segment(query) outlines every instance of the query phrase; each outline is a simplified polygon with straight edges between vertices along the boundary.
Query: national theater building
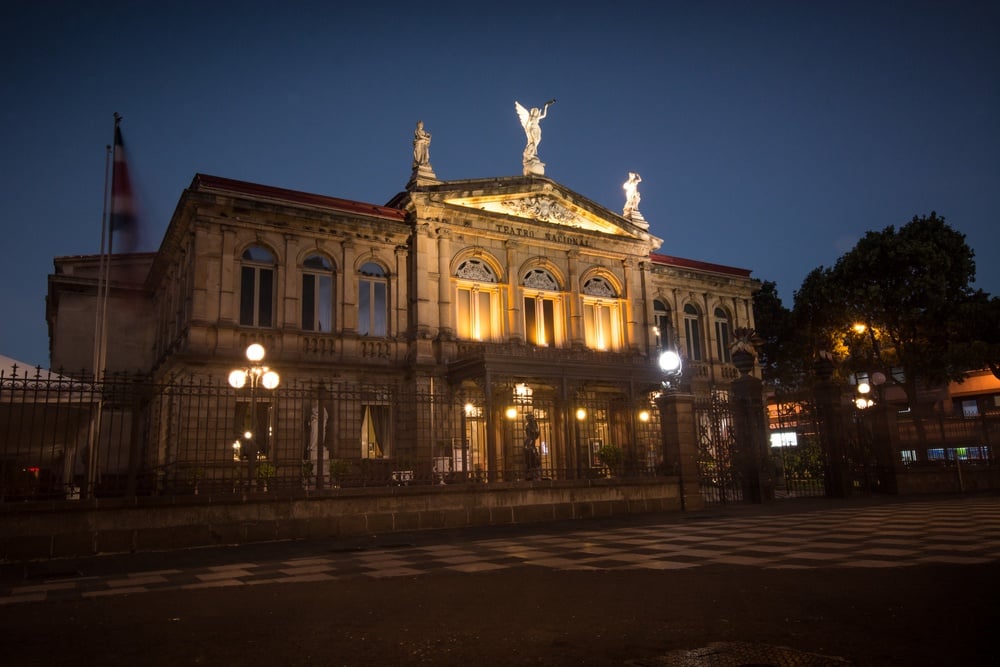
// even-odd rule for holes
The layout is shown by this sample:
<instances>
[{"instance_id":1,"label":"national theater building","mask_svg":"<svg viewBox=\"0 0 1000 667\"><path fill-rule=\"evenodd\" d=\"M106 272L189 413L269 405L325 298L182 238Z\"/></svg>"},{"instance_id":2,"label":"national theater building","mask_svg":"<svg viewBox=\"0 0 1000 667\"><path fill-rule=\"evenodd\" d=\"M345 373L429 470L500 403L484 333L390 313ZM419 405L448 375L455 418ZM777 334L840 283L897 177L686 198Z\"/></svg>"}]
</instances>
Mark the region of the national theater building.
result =
<instances>
[{"instance_id":1,"label":"national theater building","mask_svg":"<svg viewBox=\"0 0 1000 667\"><path fill-rule=\"evenodd\" d=\"M253 342L266 348L264 363L281 374L280 388L253 397L261 457L288 471L306 461L325 470L328 460L385 462L385 468L468 473L488 481L511 478L511 471L523 470L522 438L527 414L537 417L542 468L549 477L571 477L599 465L593 454L604 444L623 448L634 466L654 468L660 462L653 394L660 386L658 351L674 347L685 361L685 380L696 395L724 388L738 375L728 350L734 328L753 326L752 293L759 286L748 270L658 254L661 244L638 209L638 174L630 175L624 212L612 211L546 177L524 115L528 141L522 175L447 181L437 179L428 156L429 136L417 125L412 178L383 206L199 174L183 192L157 252L112 256L107 369L138 371L164 388L223 380L208 410L190 393L175 392L144 425L151 463L161 466L196 458L205 465L230 465L247 419L247 396L225 384L228 373L247 364L244 351ZM99 257L57 257L47 296L52 368L91 368Z\"/></svg>"}]
</instances>

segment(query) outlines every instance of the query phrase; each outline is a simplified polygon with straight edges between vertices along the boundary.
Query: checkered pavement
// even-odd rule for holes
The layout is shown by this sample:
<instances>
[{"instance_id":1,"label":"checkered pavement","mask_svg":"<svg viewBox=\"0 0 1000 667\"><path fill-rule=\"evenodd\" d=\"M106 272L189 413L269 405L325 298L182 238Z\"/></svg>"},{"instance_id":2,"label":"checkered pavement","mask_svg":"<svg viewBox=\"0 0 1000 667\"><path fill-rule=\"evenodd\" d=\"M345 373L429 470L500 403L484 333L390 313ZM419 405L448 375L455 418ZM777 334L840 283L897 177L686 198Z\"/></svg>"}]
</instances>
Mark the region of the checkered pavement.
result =
<instances>
[{"instance_id":1,"label":"checkered pavement","mask_svg":"<svg viewBox=\"0 0 1000 667\"><path fill-rule=\"evenodd\" d=\"M528 566L564 570L680 570L711 565L768 568L883 568L930 564L981 564L1000 560L1000 497L988 496L785 513L699 517L693 513L690 520L571 531L548 534L542 531L507 537L421 544L398 543L364 548L329 551L304 557L199 567L129 572L115 575L60 577L0 583L0 604L130 594L154 591L285 583L329 581L352 577L412 577L435 571L474 573Z\"/></svg>"}]
</instances>

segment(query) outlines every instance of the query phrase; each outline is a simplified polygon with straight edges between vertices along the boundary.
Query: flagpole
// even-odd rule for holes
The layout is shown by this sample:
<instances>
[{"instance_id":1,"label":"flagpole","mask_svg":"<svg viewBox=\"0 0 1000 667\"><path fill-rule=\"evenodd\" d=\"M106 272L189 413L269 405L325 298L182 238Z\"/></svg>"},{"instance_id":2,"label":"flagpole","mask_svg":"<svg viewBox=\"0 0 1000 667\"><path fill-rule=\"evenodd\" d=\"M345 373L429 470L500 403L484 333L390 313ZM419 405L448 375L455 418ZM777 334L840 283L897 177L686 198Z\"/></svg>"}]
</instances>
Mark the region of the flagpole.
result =
<instances>
[{"instance_id":1,"label":"flagpole","mask_svg":"<svg viewBox=\"0 0 1000 667\"><path fill-rule=\"evenodd\" d=\"M97 399L96 412L91 419L88 437L87 480L84 497L89 498L95 497L97 473L99 435L101 427L103 407L103 388L98 384L106 365L108 305L110 288L110 273L113 233L108 224L109 192L109 163L113 164L117 146L114 140L117 136L121 116L115 111L114 116L114 129L112 146L106 146L106 157L103 200L102 205L101 239L95 314L94 351L92 375L94 380ZM111 192L115 188L111 182Z\"/></svg>"},{"instance_id":2,"label":"flagpole","mask_svg":"<svg viewBox=\"0 0 1000 667\"><path fill-rule=\"evenodd\" d=\"M112 152L112 147L109 143L106 147L106 153L101 225L101 233L97 293L97 306L95 310L95 320L93 344L93 356L92 373L95 380L98 378L103 360L103 352L101 345L105 320L103 316L104 310L105 279L106 265L110 263L107 239L108 233L108 218L109 166L111 162ZM115 123L117 127L117 117Z\"/></svg>"},{"instance_id":3,"label":"flagpole","mask_svg":"<svg viewBox=\"0 0 1000 667\"><path fill-rule=\"evenodd\" d=\"M95 367L95 372L106 372L107 360L109 302L111 263L113 252L114 229L113 224L109 224L107 231L107 251L103 265L104 274L103 279L104 288L103 297L103 302L101 306L101 319L98 366ZM115 166L119 158L118 153L120 149L118 140L119 132L119 125L122 118L116 111L114 117L114 129L112 155L111 190L111 197L114 197L115 189ZM115 202L111 201L110 206L112 217L115 213Z\"/></svg>"}]
</instances>

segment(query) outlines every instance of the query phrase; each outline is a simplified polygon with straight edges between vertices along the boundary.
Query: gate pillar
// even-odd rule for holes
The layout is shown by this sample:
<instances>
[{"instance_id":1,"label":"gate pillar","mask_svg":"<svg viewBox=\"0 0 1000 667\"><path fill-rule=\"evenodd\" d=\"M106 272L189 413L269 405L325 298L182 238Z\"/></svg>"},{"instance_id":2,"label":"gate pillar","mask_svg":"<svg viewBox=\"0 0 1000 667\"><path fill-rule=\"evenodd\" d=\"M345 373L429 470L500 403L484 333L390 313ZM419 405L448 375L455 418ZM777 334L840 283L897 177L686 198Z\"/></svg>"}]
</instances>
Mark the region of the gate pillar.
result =
<instances>
[{"instance_id":1,"label":"gate pillar","mask_svg":"<svg viewBox=\"0 0 1000 667\"><path fill-rule=\"evenodd\" d=\"M899 494L898 477L902 472L902 463L899 442L899 434L896 410L881 399L873 409L872 422L873 432L874 452L877 468L878 491L891 494Z\"/></svg>"},{"instance_id":2,"label":"gate pillar","mask_svg":"<svg viewBox=\"0 0 1000 667\"><path fill-rule=\"evenodd\" d=\"M832 377L834 368L832 360L821 356L814 365L817 378L814 388L820 441L825 461L825 483L827 496L843 498L848 496L850 491L850 478L848 469L845 424L845 414L842 388Z\"/></svg>"},{"instance_id":3,"label":"gate pillar","mask_svg":"<svg viewBox=\"0 0 1000 667\"><path fill-rule=\"evenodd\" d=\"M665 390L657 397L656 402L660 412L663 461L665 467L678 477L680 505L682 510L695 510L704 508L704 499L701 492L697 455L698 432L694 414L694 395L677 391Z\"/></svg>"},{"instance_id":4,"label":"gate pillar","mask_svg":"<svg viewBox=\"0 0 1000 667\"><path fill-rule=\"evenodd\" d=\"M741 371L741 377L733 381L731 389L734 402L734 436L738 447L737 460L741 470L741 478L743 482L744 499L755 504L774 500L774 480L773 469L768 452L766 412L764 402L762 381Z\"/></svg>"}]
</instances>

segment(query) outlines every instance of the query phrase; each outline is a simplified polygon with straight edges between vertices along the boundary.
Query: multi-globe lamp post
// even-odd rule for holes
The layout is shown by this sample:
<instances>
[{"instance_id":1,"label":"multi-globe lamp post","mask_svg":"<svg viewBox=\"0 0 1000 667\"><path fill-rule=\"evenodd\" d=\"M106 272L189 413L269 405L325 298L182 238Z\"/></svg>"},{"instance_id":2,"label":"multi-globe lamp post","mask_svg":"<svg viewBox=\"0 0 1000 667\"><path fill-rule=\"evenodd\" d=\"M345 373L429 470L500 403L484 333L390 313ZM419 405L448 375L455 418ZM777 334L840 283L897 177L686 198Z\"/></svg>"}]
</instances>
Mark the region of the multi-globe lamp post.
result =
<instances>
[{"instance_id":1,"label":"multi-globe lamp post","mask_svg":"<svg viewBox=\"0 0 1000 667\"><path fill-rule=\"evenodd\" d=\"M680 509L687 510L684 479L684 468L681 439L678 429L678 420L681 408L680 391L680 384L682 377L682 359L676 350L664 349L657 355L657 365L661 374L661 390L657 393L655 401L660 411L661 443L664 465L673 466L677 475Z\"/></svg>"},{"instance_id":2,"label":"multi-globe lamp post","mask_svg":"<svg viewBox=\"0 0 1000 667\"><path fill-rule=\"evenodd\" d=\"M243 368L232 370L227 378L229 383L235 390L240 390L249 384L250 394L251 415L250 426L243 434L242 453L246 456L248 463L248 487L251 491L256 488L257 461L259 450L260 435L257 431L258 426L257 419L256 402L258 387L267 390L273 390L280 384L280 377L276 372L261 364L266 354L265 347L255 342L246 348L246 355L249 365Z\"/></svg>"}]
</instances>

